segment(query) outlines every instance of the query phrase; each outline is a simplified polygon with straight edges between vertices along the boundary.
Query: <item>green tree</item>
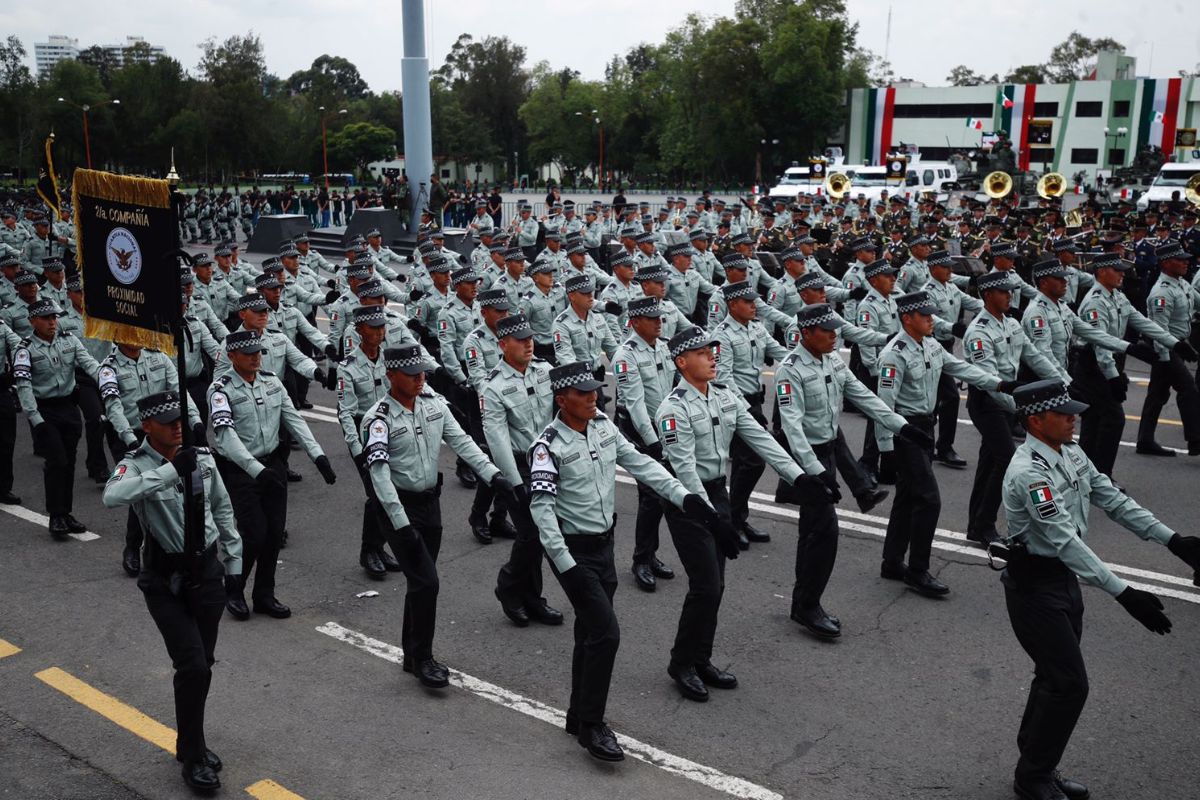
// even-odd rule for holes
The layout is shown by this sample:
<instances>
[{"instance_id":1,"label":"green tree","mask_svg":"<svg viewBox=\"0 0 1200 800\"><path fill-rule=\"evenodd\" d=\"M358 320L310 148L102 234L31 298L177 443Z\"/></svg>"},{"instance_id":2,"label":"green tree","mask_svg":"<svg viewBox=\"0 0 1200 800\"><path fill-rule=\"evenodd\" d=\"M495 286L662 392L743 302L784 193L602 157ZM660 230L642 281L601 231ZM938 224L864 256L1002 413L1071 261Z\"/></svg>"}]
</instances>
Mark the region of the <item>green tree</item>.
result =
<instances>
[{"instance_id":1,"label":"green tree","mask_svg":"<svg viewBox=\"0 0 1200 800\"><path fill-rule=\"evenodd\" d=\"M994 74L990 77L985 76L972 70L968 67L964 65L958 65L952 69L950 73L946 78L946 82L953 86L975 86L999 82L998 75Z\"/></svg>"},{"instance_id":2,"label":"green tree","mask_svg":"<svg viewBox=\"0 0 1200 800\"><path fill-rule=\"evenodd\" d=\"M76 166L86 166L86 152L83 128L83 115L79 107L85 105L92 107L88 114L89 138L94 167L103 168L120 148L112 126L113 106L100 104L110 99L95 68L75 60L68 59L59 62L45 79L39 84L35 97L35 106L40 124L46 130L35 133L35 139L39 142L50 130L56 134L55 155L56 171L66 175Z\"/></svg>"},{"instance_id":3,"label":"green tree","mask_svg":"<svg viewBox=\"0 0 1200 800\"><path fill-rule=\"evenodd\" d=\"M323 105L329 107L337 103L343 104L347 101L361 99L369 95L369 87L354 64L345 58L325 54L316 58L309 69L295 72L286 80L286 89L292 93L306 95L318 106Z\"/></svg>"},{"instance_id":4,"label":"green tree","mask_svg":"<svg viewBox=\"0 0 1200 800\"><path fill-rule=\"evenodd\" d=\"M1021 65L1011 70L1004 78L1004 82L1008 83L1023 84L1038 84L1046 82L1045 65L1031 64L1029 65Z\"/></svg>"},{"instance_id":5,"label":"green tree","mask_svg":"<svg viewBox=\"0 0 1200 800\"><path fill-rule=\"evenodd\" d=\"M110 88L113 73L121 67L118 60L104 48L98 45L93 45L79 52L77 60L94 68L97 72L101 82L106 89Z\"/></svg>"},{"instance_id":6,"label":"green tree","mask_svg":"<svg viewBox=\"0 0 1200 800\"><path fill-rule=\"evenodd\" d=\"M330 170L334 171L334 165L343 166L353 165L363 172L369 162L390 158L395 153L396 135L392 129L367 122L348 123L338 132L328 137L328 147L330 159Z\"/></svg>"},{"instance_id":7,"label":"green tree","mask_svg":"<svg viewBox=\"0 0 1200 800\"><path fill-rule=\"evenodd\" d=\"M35 85L32 74L26 65L27 52L19 38L11 35L0 45L0 122L0 130L4 131L0 138L0 161L16 165L22 176L30 164L31 146L34 138L33 125L33 104Z\"/></svg>"},{"instance_id":8,"label":"green tree","mask_svg":"<svg viewBox=\"0 0 1200 800\"><path fill-rule=\"evenodd\" d=\"M269 155L277 151L284 132L272 127L273 110L267 92L268 78L261 41L252 32L244 36L233 36L219 43L212 38L201 44L200 74L203 79L196 94L196 105L208 124L220 129L226 134L213 137L209 145L207 162L215 168L215 174L205 176L206 180L230 181L241 171L253 170L270 161Z\"/></svg>"},{"instance_id":9,"label":"green tree","mask_svg":"<svg viewBox=\"0 0 1200 800\"><path fill-rule=\"evenodd\" d=\"M165 135L166 125L187 106L194 87L179 62L168 56L154 61L134 61L112 73L110 87L111 95L121 100L120 109L111 115L120 146L112 151L127 169L146 174L163 174L169 165L170 146L180 146Z\"/></svg>"},{"instance_id":10,"label":"green tree","mask_svg":"<svg viewBox=\"0 0 1200 800\"><path fill-rule=\"evenodd\" d=\"M1045 76L1050 82L1062 83L1085 79L1095 69L1097 56L1101 51L1113 50L1124 52L1125 47L1112 38L1105 37L1094 39L1085 36L1073 30L1066 40L1054 47L1045 66Z\"/></svg>"},{"instance_id":11,"label":"green tree","mask_svg":"<svg viewBox=\"0 0 1200 800\"><path fill-rule=\"evenodd\" d=\"M535 165L553 161L563 173L575 173L568 178L578 179L578 173L598 163L598 129L595 120L600 118L604 97L604 86L601 82L581 81L577 72L570 70L551 71L547 63L543 62L534 68L534 88L519 111L529 133L529 157Z\"/></svg>"}]
</instances>

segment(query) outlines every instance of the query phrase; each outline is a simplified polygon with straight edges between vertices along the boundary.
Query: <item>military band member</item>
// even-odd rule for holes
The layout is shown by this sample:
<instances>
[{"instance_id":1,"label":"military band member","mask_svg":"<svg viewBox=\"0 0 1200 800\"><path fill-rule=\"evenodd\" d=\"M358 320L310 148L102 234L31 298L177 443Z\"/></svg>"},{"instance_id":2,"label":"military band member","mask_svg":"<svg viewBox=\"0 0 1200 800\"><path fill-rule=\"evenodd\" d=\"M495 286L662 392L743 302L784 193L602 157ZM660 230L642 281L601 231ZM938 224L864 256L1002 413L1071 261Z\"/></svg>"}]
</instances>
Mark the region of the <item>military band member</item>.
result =
<instances>
[{"instance_id":1,"label":"military band member","mask_svg":"<svg viewBox=\"0 0 1200 800\"><path fill-rule=\"evenodd\" d=\"M175 391L142 396L137 405L143 442L120 461L104 489L103 503L110 508L128 504L146 531L138 583L149 612L161 634L173 664L176 726L175 756L182 765L183 781L194 790L211 791L220 787L221 759L208 748L204 731L205 706L210 687L219 624L224 605L224 583L237 584L242 570L242 542L236 527L232 504L208 448L181 448L180 399ZM198 555L186 553L183 481L190 481L203 510L202 550Z\"/></svg>"},{"instance_id":2,"label":"military band member","mask_svg":"<svg viewBox=\"0 0 1200 800\"><path fill-rule=\"evenodd\" d=\"M537 253L536 248L540 231L540 225L537 219L532 217L532 206L522 200L518 206L518 219L513 222L514 231L516 235L515 246L520 247L525 253L526 259L532 261Z\"/></svg>"},{"instance_id":3,"label":"military band member","mask_svg":"<svg viewBox=\"0 0 1200 800\"><path fill-rule=\"evenodd\" d=\"M1174 388L1189 455L1200 455L1200 400L1194 376L1178 354L1159 344L1155 345L1156 357L1151 363L1150 379L1138 429L1136 452L1141 454L1161 456L1175 456L1175 451L1163 447L1155 441L1155 433L1160 413ZM1147 294L1147 318L1183 342L1189 342L1192 332L1192 321L1200 294L1186 279L1189 255L1182 247L1183 236L1179 242L1171 242L1157 247L1155 253L1160 276Z\"/></svg>"},{"instance_id":4,"label":"military band member","mask_svg":"<svg viewBox=\"0 0 1200 800\"><path fill-rule=\"evenodd\" d=\"M1194 570L1200 569L1200 539L1175 533L1119 489L1093 464L1073 438L1076 415L1088 407L1070 397L1060 381L1042 381L1026 385L1013 392L1018 411L1028 435L1011 460L1004 479L1004 502L1008 526L1008 559L1002 576L1009 619L1018 642L1034 662L1034 674L1017 738L1020 755L1014 772L1013 791L1024 800L1078 800L1089 796L1087 787L1060 774L1058 767L1088 695L1088 680L1079 641L1082 633L1083 605L1078 580L1103 589L1142 625L1161 636L1172 629L1158 596L1130 586L1112 572L1086 544L1090 504L1102 509L1109 517L1141 538L1162 544Z\"/></svg>"},{"instance_id":5,"label":"military band member","mask_svg":"<svg viewBox=\"0 0 1200 800\"><path fill-rule=\"evenodd\" d=\"M565 727L594 758L604 761L622 761L625 755L604 720L612 672L621 632L611 602L618 584L613 555L616 469L617 465L704 524L716 522L712 510L654 460L636 450L597 407L596 394L602 383L594 378L588 361L560 365L550 372L557 414L537 439L529 453L531 513L552 568L576 614L571 690Z\"/></svg>"}]
</instances>

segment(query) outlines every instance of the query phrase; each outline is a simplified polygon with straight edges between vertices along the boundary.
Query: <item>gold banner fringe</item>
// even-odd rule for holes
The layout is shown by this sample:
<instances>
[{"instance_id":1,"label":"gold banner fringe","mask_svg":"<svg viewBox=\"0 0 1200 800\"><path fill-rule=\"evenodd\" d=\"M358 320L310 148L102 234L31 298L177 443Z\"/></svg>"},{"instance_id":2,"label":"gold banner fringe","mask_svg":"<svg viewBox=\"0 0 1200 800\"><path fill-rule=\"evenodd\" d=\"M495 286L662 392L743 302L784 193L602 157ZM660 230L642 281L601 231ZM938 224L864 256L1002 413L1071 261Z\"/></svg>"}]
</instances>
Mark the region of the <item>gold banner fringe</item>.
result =
<instances>
[{"instance_id":1,"label":"gold banner fringe","mask_svg":"<svg viewBox=\"0 0 1200 800\"><path fill-rule=\"evenodd\" d=\"M72 190L72 207L76 212L74 220L76 239L77 266L81 282L85 282L83 255L84 251L83 232L78 213L81 195L89 197L157 208L169 208L171 204L170 188L167 181L140 177L118 175L106 172L79 168L73 173ZM84 307L83 315L85 324L85 337L160 350L172 357L176 354L173 337L170 333L158 332L126 324L90 317Z\"/></svg>"}]
</instances>

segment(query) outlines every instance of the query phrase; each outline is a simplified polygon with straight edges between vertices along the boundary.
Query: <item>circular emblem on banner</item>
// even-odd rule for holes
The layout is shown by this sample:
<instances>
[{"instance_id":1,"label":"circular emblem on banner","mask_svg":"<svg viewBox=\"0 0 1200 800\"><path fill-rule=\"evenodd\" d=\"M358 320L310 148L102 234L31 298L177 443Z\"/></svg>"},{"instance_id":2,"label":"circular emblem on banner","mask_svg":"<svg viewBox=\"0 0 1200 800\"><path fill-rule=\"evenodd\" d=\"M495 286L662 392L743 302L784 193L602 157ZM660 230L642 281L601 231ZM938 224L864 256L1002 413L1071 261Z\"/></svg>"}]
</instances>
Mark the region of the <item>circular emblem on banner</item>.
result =
<instances>
[{"instance_id":1,"label":"circular emblem on banner","mask_svg":"<svg viewBox=\"0 0 1200 800\"><path fill-rule=\"evenodd\" d=\"M903 169L903 162L898 160L892 162L892 171L898 173Z\"/></svg>"},{"instance_id":2,"label":"circular emblem on banner","mask_svg":"<svg viewBox=\"0 0 1200 800\"><path fill-rule=\"evenodd\" d=\"M106 242L106 257L108 266L114 278L120 283L126 285L132 284L140 275L142 267L142 255L140 247L134 236L126 228L118 227L109 232Z\"/></svg>"}]
</instances>

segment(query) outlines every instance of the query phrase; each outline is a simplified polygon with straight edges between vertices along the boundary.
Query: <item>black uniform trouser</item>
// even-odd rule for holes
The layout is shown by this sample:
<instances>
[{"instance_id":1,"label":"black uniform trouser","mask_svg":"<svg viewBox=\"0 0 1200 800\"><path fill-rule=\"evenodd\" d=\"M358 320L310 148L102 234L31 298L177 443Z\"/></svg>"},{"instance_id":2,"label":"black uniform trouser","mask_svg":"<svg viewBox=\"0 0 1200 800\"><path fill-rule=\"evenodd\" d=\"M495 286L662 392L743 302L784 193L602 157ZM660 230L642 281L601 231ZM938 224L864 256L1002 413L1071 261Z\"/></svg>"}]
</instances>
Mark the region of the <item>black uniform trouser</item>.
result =
<instances>
[{"instance_id":1,"label":"black uniform trouser","mask_svg":"<svg viewBox=\"0 0 1200 800\"><path fill-rule=\"evenodd\" d=\"M43 477L47 512L50 517L63 516L71 513L73 508L74 477L78 444L82 434L82 424L80 412L73 396L46 398L37 400L38 409L48 427L47 446L40 454L44 459Z\"/></svg>"},{"instance_id":2,"label":"black uniform trouser","mask_svg":"<svg viewBox=\"0 0 1200 800\"><path fill-rule=\"evenodd\" d=\"M407 585L402 626L402 646L404 653L418 663L433 657L432 648L436 625L437 602L440 586L436 565L442 539L442 524L439 487L418 493L396 490L410 525L418 532L415 539L406 541L395 531L380 506L379 523L406 579Z\"/></svg>"},{"instance_id":3,"label":"black uniform trouser","mask_svg":"<svg viewBox=\"0 0 1200 800\"><path fill-rule=\"evenodd\" d=\"M763 460L740 436L735 435L731 441L730 450L731 467L728 496L734 528L740 529L747 523L749 511L748 504L750 496L766 468ZM762 410L764 396L762 391L754 395L743 395L749 404L749 413L766 430L767 422Z\"/></svg>"},{"instance_id":4,"label":"black uniform trouser","mask_svg":"<svg viewBox=\"0 0 1200 800\"><path fill-rule=\"evenodd\" d=\"M16 419L19 406L12 388L0 389L0 493L12 491L14 479L13 470L13 461L16 437Z\"/></svg>"},{"instance_id":5,"label":"black uniform trouser","mask_svg":"<svg viewBox=\"0 0 1200 800\"><path fill-rule=\"evenodd\" d=\"M111 422L105 421L104 426L105 436L114 464L120 462L128 451L138 446L144 438L144 433L140 428L133 431L138 443L132 446L126 446L116 432ZM128 510L126 525L125 546L136 550L141 548L143 539L143 531L138 518L131 505Z\"/></svg>"},{"instance_id":6,"label":"black uniform trouser","mask_svg":"<svg viewBox=\"0 0 1200 800\"><path fill-rule=\"evenodd\" d=\"M632 564L652 564L659 547L659 528L664 515L664 501L660 496L640 482L636 483L638 500L635 528L635 543ZM627 412L623 408L618 408L616 417L618 426L623 435L642 453L646 454L640 444L641 440Z\"/></svg>"},{"instance_id":7,"label":"black uniform trouser","mask_svg":"<svg viewBox=\"0 0 1200 800\"><path fill-rule=\"evenodd\" d=\"M268 600L274 596L276 565L286 523L287 495L285 445L260 460L267 468L276 472L284 485L280 488L262 489L255 479L231 461L220 457L216 458L219 471L231 498L237 526L243 542L243 562L242 585L246 586L253 571L254 577L252 597L257 600Z\"/></svg>"},{"instance_id":8,"label":"black uniform trouser","mask_svg":"<svg viewBox=\"0 0 1200 800\"><path fill-rule=\"evenodd\" d=\"M944 370L940 377L937 391L936 408L938 424L935 452L942 453L952 448L955 442L960 401L959 391L956 380ZM950 353L953 349L953 340L947 341L938 341Z\"/></svg>"},{"instance_id":9,"label":"black uniform trouser","mask_svg":"<svg viewBox=\"0 0 1200 800\"><path fill-rule=\"evenodd\" d=\"M1034 673L1017 738L1020 755L1014 776L1023 783L1050 780L1060 761L1088 697L1089 683L1080 646L1083 624L1083 602L1077 578L1058 559L1013 555L1002 577L1010 623L1019 642L1034 663Z\"/></svg>"},{"instance_id":10,"label":"black uniform trouser","mask_svg":"<svg viewBox=\"0 0 1200 800\"><path fill-rule=\"evenodd\" d=\"M1200 396L1195 379L1180 357L1172 353L1168 361L1156 361L1151 366L1150 380L1139 423L1137 440L1138 444L1154 442L1159 417L1169 398L1172 388L1176 393L1176 401L1183 424L1185 439L1190 443L1200 440Z\"/></svg>"},{"instance_id":11,"label":"black uniform trouser","mask_svg":"<svg viewBox=\"0 0 1200 800\"><path fill-rule=\"evenodd\" d=\"M1006 410L984 391L971 386L968 390L967 412L981 438L977 467L969 502L968 533L987 536L995 533L998 510L1001 504L1004 476L1015 451L1012 435L1014 415Z\"/></svg>"},{"instance_id":12,"label":"black uniform trouser","mask_svg":"<svg viewBox=\"0 0 1200 800\"><path fill-rule=\"evenodd\" d=\"M490 452L482 427L482 420L478 395L473 388L455 387L454 396L457 409L465 421L464 428L484 453ZM480 477L477 482L469 517L473 520L482 519L491 509L493 520L502 519L507 511L507 503Z\"/></svg>"},{"instance_id":13,"label":"black uniform trouser","mask_svg":"<svg viewBox=\"0 0 1200 800\"><path fill-rule=\"evenodd\" d=\"M812 609L820 605L821 598L830 578L837 554L839 531L835 506L832 502L816 504L801 504L798 519L798 537L794 570L795 580L792 596L792 610ZM834 469L837 446L836 441L812 446L814 454L825 468L826 481L832 488L837 485Z\"/></svg>"},{"instance_id":14,"label":"black uniform trouser","mask_svg":"<svg viewBox=\"0 0 1200 800\"><path fill-rule=\"evenodd\" d=\"M1079 444L1100 472L1111 478L1125 424L1123 404L1113 399L1108 382L1099 368L1092 348L1080 349L1073 376L1073 385L1086 396L1089 407L1081 416ZM1118 370L1123 368L1123 357L1117 355Z\"/></svg>"},{"instance_id":15,"label":"black uniform trouser","mask_svg":"<svg viewBox=\"0 0 1200 800\"><path fill-rule=\"evenodd\" d=\"M538 528L530 513L529 482L530 478L528 465L524 453L514 452L513 456L519 473L526 490L523 502L515 506L509 504L508 509L517 533L511 547L509 559L500 569L497 580L497 588L502 595L520 602L527 607L545 604L542 596L543 582L541 567L544 551L540 541Z\"/></svg>"},{"instance_id":16,"label":"black uniform trouser","mask_svg":"<svg viewBox=\"0 0 1200 800\"><path fill-rule=\"evenodd\" d=\"M671 652L671 664L681 668L707 663L711 660L724 584L725 556L717 546L713 532L669 503L664 507L668 526L680 561L688 577L688 591L683 604L675 640ZM729 519L731 514L730 500L723 478L704 483L705 493L717 513Z\"/></svg>"},{"instance_id":17,"label":"black uniform trouser","mask_svg":"<svg viewBox=\"0 0 1200 800\"><path fill-rule=\"evenodd\" d=\"M880 465L880 453L875 435L875 424L873 419L868 418L866 424L862 454L859 460L863 467L869 471L878 474ZM874 393L878 392L878 376L872 371L868 371L864 364L862 371L862 375L860 379L868 389Z\"/></svg>"},{"instance_id":18,"label":"black uniform trouser","mask_svg":"<svg viewBox=\"0 0 1200 800\"><path fill-rule=\"evenodd\" d=\"M84 420L84 434L86 446L85 465L89 476L100 476L108 474L108 464L104 452L104 406L99 394L98 386L93 378L77 370L76 383L77 387L76 398Z\"/></svg>"},{"instance_id":19,"label":"black uniform trouser","mask_svg":"<svg viewBox=\"0 0 1200 800\"><path fill-rule=\"evenodd\" d=\"M850 449L840 426L835 441L835 456L837 468L851 493L854 497L859 497L874 489L875 485L862 463L857 460Z\"/></svg>"},{"instance_id":20,"label":"black uniform trouser","mask_svg":"<svg viewBox=\"0 0 1200 800\"><path fill-rule=\"evenodd\" d=\"M174 696L177 731L176 753L187 763L203 760L207 748L204 733L204 718L220 618L224 610L223 567L217 556L215 545L208 548L202 558L199 583L185 579L178 595L170 589L170 573L176 569L179 556L166 556L156 544L150 544L157 553L147 554L153 566L149 568L144 561L138 580L147 608L162 636L174 668Z\"/></svg>"},{"instance_id":21,"label":"black uniform trouser","mask_svg":"<svg viewBox=\"0 0 1200 800\"><path fill-rule=\"evenodd\" d=\"M932 544L941 508L940 492L932 467L932 450L921 447L900 436L893 439L895 468L897 476L896 492L884 542L883 560L895 563L903 562L907 551L909 569L915 572L928 571ZM932 436L934 428L933 415L905 414L910 423Z\"/></svg>"},{"instance_id":22,"label":"black uniform trouser","mask_svg":"<svg viewBox=\"0 0 1200 800\"><path fill-rule=\"evenodd\" d=\"M551 561L551 566L571 604L575 615L571 678L571 694L566 716L585 725L595 725L603 722L615 659L620 643L620 630L612 602L617 586L613 549L613 533L611 529L603 535L564 535L564 541L586 585L581 581L565 583Z\"/></svg>"}]
</instances>

